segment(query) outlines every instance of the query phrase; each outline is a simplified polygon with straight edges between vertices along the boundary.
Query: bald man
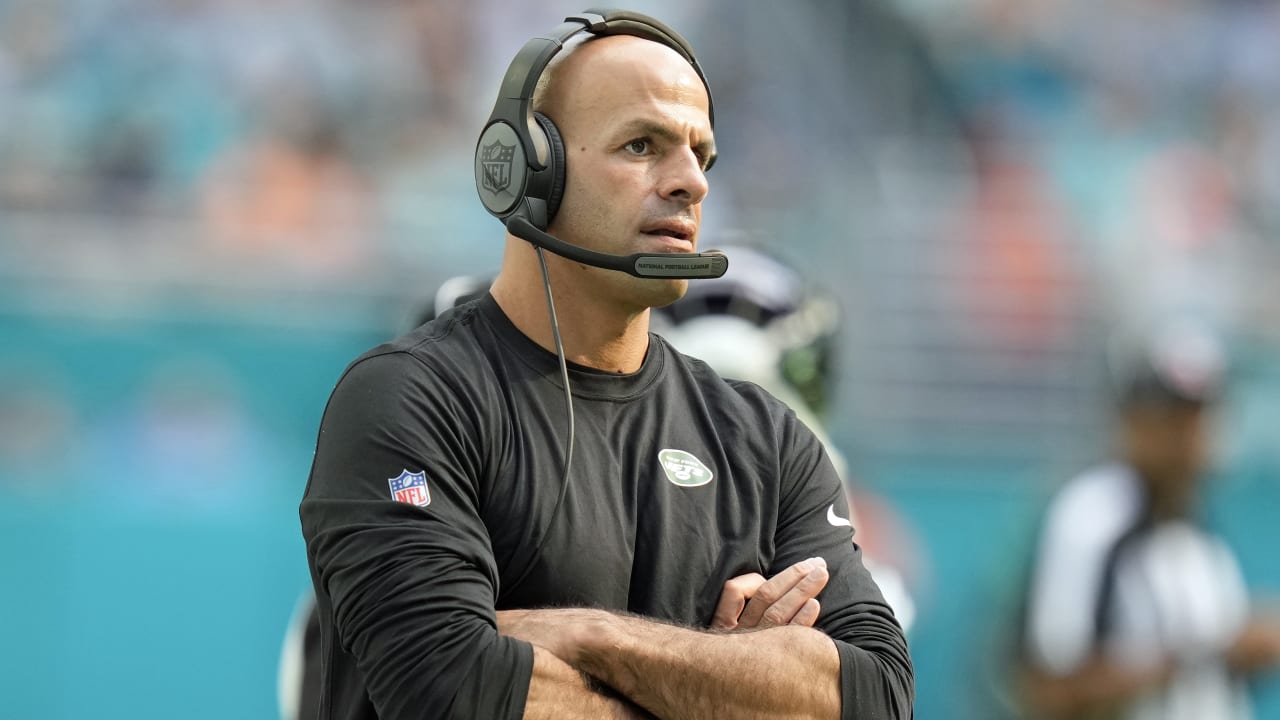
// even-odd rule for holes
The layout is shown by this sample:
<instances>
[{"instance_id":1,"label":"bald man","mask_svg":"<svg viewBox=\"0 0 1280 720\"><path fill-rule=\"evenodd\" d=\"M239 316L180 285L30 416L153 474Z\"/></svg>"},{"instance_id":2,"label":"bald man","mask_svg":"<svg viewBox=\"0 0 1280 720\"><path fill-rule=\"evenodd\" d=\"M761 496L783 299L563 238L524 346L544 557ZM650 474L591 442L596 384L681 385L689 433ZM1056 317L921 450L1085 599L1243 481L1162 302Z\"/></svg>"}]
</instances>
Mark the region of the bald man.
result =
<instances>
[{"instance_id":1,"label":"bald man","mask_svg":"<svg viewBox=\"0 0 1280 720\"><path fill-rule=\"evenodd\" d=\"M359 718L910 718L914 679L902 631L866 570L844 514L843 488L818 439L784 405L753 384L725 380L649 332L649 308L674 302L686 291L686 280L642 279L549 255L545 263L567 360L576 432L567 473L566 399L538 253L532 245L508 233L502 265L490 292L359 358L341 378L324 413L312 474L300 509L323 636L321 718ZM688 60L665 44L628 34L592 38L559 55L542 76L534 106L557 123L569 168L562 203L546 230L573 245L613 254L694 252L714 147L708 90Z\"/></svg>"}]
</instances>

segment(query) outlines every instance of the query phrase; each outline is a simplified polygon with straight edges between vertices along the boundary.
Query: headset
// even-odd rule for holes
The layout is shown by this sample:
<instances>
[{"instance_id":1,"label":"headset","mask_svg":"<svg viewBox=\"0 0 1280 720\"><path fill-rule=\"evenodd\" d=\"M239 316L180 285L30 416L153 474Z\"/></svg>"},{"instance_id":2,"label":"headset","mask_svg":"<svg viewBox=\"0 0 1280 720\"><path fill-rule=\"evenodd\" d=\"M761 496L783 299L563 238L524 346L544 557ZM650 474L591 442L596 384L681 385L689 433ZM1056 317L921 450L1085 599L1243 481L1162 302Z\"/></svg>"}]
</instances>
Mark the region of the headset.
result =
<instances>
[{"instance_id":1,"label":"headset","mask_svg":"<svg viewBox=\"0 0 1280 720\"><path fill-rule=\"evenodd\" d=\"M678 33L653 18L629 11L609 9L590 9L569 17L546 35L530 39L514 58L503 78L495 105L477 142L474 167L477 192L487 211L499 219L513 235L556 254L592 266L624 272L640 278L715 278L724 275L729 259L720 252L615 255L588 250L550 235L546 230L558 210L565 189L566 156L559 131L550 118L533 110L533 94L546 67L570 39L583 32L598 36L631 35L662 44L680 54L695 70L707 91L709 118L714 128L714 112L709 85L690 45Z\"/></svg>"}]
</instances>

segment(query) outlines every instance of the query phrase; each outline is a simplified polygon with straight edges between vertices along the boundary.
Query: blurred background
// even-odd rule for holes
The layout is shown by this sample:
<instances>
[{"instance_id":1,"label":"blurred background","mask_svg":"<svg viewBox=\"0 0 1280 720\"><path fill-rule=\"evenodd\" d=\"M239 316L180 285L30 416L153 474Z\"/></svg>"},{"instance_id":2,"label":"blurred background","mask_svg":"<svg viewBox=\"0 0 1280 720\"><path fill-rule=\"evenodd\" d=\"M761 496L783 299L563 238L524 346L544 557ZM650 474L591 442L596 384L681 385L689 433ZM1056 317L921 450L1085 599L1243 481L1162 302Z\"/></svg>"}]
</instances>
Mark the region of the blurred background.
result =
<instances>
[{"instance_id":1,"label":"blurred background","mask_svg":"<svg viewBox=\"0 0 1280 720\"><path fill-rule=\"evenodd\" d=\"M474 196L471 152L507 62L522 43L581 7L563 0L0 0L0 588L0 718L273 718L277 662L289 616L309 582L297 514L324 402L342 369L360 352L407 329L446 277L497 269L502 233ZM716 95L720 160L712 174L703 244L755 244L789 261L812 283L835 292L843 312L829 430L869 502L860 510L894 552L918 606L911 638L922 718L1003 718L1002 670L1039 513L1049 491L1108 450L1105 343L1113 328L1191 314L1218 329L1231 351L1231 393L1222 409L1206 519L1233 543L1253 592L1280 596L1280 282L1280 5L1246 0L790 0L653 0L629 4L672 24L694 42ZM1276 676L1253 687L1261 718L1280 718Z\"/></svg>"}]
</instances>

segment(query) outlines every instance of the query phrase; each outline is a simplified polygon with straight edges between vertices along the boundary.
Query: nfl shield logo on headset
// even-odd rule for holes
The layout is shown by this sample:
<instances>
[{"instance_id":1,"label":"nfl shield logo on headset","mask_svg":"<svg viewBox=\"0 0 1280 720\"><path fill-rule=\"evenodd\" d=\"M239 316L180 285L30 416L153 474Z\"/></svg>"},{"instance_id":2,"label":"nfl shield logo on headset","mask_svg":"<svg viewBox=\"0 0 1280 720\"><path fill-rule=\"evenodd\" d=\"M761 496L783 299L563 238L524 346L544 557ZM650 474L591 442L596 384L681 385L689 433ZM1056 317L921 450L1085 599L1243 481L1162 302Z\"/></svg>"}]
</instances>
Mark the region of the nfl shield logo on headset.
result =
<instances>
[{"instance_id":1,"label":"nfl shield logo on headset","mask_svg":"<svg viewBox=\"0 0 1280 720\"><path fill-rule=\"evenodd\" d=\"M484 188L493 194L506 190L510 184L515 145L503 145L500 141L495 140L492 144L484 146L482 153L483 176L482 180Z\"/></svg>"},{"instance_id":2,"label":"nfl shield logo on headset","mask_svg":"<svg viewBox=\"0 0 1280 720\"><path fill-rule=\"evenodd\" d=\"M426 507L431 503L431 499L425 477L425 472L411 473L405 469L398 477L388 479L393 499L397 501L422 507Z\"/></svg>"}]
</instances>

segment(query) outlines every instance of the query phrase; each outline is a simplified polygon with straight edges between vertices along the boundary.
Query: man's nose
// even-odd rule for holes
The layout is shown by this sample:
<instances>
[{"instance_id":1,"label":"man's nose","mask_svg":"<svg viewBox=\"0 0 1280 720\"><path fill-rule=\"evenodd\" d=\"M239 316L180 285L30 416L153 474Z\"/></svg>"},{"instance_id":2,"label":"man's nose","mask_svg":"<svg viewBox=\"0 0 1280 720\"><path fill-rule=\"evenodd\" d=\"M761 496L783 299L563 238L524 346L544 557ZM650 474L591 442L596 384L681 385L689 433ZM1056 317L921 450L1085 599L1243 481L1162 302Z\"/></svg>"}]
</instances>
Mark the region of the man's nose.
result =
<instances>
[{"instance_id":1,"label":"man's nose","mask_svg":"<svg viewBox=\"0 0 1280 720\"><path fill-rule=\"evenodd\" d=\"M700 203L705 197L710 188L700 160L692 148L684 147L670 156L663 169L664 175L659 192L664 198L683 201L689 205Z\"/></svg>"}]
</instances>

